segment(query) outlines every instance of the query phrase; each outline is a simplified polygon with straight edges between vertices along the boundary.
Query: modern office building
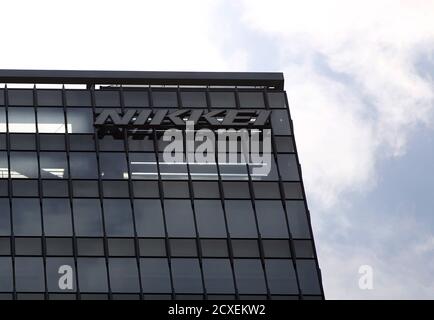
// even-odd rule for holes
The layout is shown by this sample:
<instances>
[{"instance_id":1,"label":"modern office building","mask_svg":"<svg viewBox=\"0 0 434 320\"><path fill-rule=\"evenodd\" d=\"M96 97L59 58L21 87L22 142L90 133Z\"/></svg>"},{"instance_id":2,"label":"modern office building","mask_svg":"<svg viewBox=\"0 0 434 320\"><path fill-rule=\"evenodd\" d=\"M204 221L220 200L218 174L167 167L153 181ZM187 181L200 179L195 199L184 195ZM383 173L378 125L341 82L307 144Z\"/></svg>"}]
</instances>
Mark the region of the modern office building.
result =
<instances>
[{"instance_id":1,"label":"modern office building","mask_svg":"<svg viewBox=\"0 0 434 320\"><path fill-rule=\"evenodd\" d=\"M227 73L0 70L0 299L320 299L324 296L289 110L281 73ZM224 130L235 135L241 132L235 150L225 149L219 138ZM213 134L217 138L202 155L204 136ZM262 153L250 158L255 133ZM188 136L202 130L202 139L194 139L190 149ZM183 149L168 152L179 138ZM266 142L270 145L269 160L265 162ZM182 153L177 161L170 161L167 156ZM186 129L187 122L194 124L195 129ZM175 134L168 140L164 137L169 131ZM243 149L247 140L251 148ZM236 156L227 160L229 152Z\"/></svg>"}]
</instances>

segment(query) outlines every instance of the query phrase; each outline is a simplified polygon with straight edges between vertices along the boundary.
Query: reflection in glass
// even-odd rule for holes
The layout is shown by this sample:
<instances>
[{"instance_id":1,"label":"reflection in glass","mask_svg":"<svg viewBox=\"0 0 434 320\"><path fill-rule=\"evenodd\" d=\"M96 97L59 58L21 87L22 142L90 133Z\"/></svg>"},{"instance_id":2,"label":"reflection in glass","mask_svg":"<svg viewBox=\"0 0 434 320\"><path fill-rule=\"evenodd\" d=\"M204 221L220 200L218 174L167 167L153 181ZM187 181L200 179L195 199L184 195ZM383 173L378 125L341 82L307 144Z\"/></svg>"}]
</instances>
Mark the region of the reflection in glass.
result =
<instances>
[{"instance_id":1,"label":"reflection in glass","mask_svg":"<svg viewBox=\"0 0 434 320\"><path fill-rule=\"evenodd\" d=\"M234 286L230 263L228 259L203 259L203 269L205 285L207 293L218 293L225 294L234 293Z\"/></svg>"},{"instance_id":2,"label":"reflection in glass","mask_svg":"<svg viewBox=\"0 0 434 320\"><path fill-rule=\"evenodd\" d=\"M146 199L141 200L137 198L134 202L134 216L135 214L137 232L138 236L151 237L164 237L165 235L163 216L160 200Z\"/></svg>"},{"instance_id":3,"label":"reflection in glass","mask_svg":"<svg viewBox=\"0 0 434 320\"><path fill-rule=\"evenodd\" d=\"M92 109L86 108L78 109L74 109L68 108L67 113L67 128L69 133L94 133L94 128L93 123L94 121Z\"/></svg>"},{"instance_id":4,"label":"reflection in glass","mask_svg":"<svg viewBox=\"0 0 434 320\"><path fill-rule=\"evenodd\" d=\"M202 279L200 270L199 265L199 261L196 259L188 259L174 258L171 260L172 264L173 282L175 293L200 293L203 291L202 284Z\"/></svg>"},{"instance_id":5,"label":"reflection in glass","mask_svg":"<svg viewBox=\"0 0 434 320\"><path fill-rule=\"evenodd\" d=\"M268 284L271 294L297 294L298 290L295 272L293 265L294 264L287 260L270 259L265 260L266 267L266 271Z\"/></svg>"},{"instance_id":6,"label":"reflection in glass","mask_svg":"<svg viewBox=\"0 0 434 320\"><path fill-rule=\"evenodd\" d=\"M234 270L238 289L239 293L244 294L257 294L266 293L266 290L264 274L261 264L260 260L256 259L234 259Z\"/></svg>"},{"instance_id":7,"label":"reflection in glass","mask_svg":"<svg viewBox=\"0 0 434 320\"><path fill-rule=\"evenodd\" d=\"M9 200L6 198L0 198L0 235L3 236L8 236L11 234L10 217L10 211Z\"/></svg>"},{"instance_id":8,"label":"reflection in glass","mask_svg":"<svg viewBox=\"0 0 434 320\"><path fill-rule=\"evenodd\" d=\"M41 152L40 157L41 177L47 179L68 179L68 171L67 164L66 153L60 152Z\"/></svg>"},{"instance_id":9,"label":"reflection in glass","mask_svg":"<svg viewBox=\"0 0 434 320\"><path fill-rule=\"evenodd\" d=\"M229 230L231 237L238 238L254 238L258 236L254 216L253 208L252 208L250 200L226 200L225 203L227 215L228 223Z\"/></svg>"},{"instance_id":10,"label":"reflection in glass","mask_svg":"<svg viewBox=\"0 0 434 320\"><path fill-rule=\"evenodd\" d=\"M107 279L107 270L105 260L104 258L77 258L78 276L78 280L81 292L107 292L108 288Z\"/></svg>"},{"instance_id":11,"label":"reflection in glass","mask_svg":"<svg viewBox=\"0 0 434 320\"><path fill-rule=\"evenodd\" d=\"M222 206L220 200L195 200L194 202L197 220L198 232L201 237L213 237L218 238L227 237L226 233L224 216Z\"/></svg>"},{"instance_id":12,"label":"reflection in glass","mask_svg":"<svg viewBox=\"0 0 434 320\"><path fill-rule=\"evenodd\" d=\"M139 291L139 280L138 273L137 262L135 258L109 258L109 271L111 290L114 292L121 292L126 293Z\"/></svg>"},{"instance_id":13,"label":"reflection in glass","mask_svg":"<svg viewBox=\"0 0 434 320\"><path fill-rule=\"evenodd\" d=\"M42 203L43 207L44 227L45 234L49 236L72 236L72 228L71 211L70 207L69 200L65 199L49 199L45 198Z\"/></svg>"},{"instance_id":14,"label":"reflection in glass","mask_svg":"<svg viewBox=\"0 0 434 320\"><path fill-rule=\"evenodd\" d=\"M16 257L15 260L15 270L16 290L23 292L43 292L45 288L44 279L44 273L43 262L42 258L38 257Z\"/></svg>"},{"instance_id":15,"label":"reflection in glass","mask_svg":"<svg viewBox=\"0 0 434 320\"><path fill-rule=\"evenodd\" d=\"M65 131L64 116L63 109L57 108L37 108L38 129L39 133L64 133Z\"/></svg>"},{"instance_id":16,"label":"reflection in glass","mask_svg":"<svg viewBox=\"0 0 434 320\"><path fill-rule=\"evenodd\" d=\"M13 290L13 282L12 275L13 277L12 266L12 262L10 257L0 257L0 291L3 292L9 292Z\"/></svg>"},{"instance_id":17,"label":"reflection in glass","mask_svg":"<svg viewBox=\"0 0 434 320\"><path fill-rule=\"evenodd\" d=\"M11 178L38 178L38 169L37 156L36 152L10 152L11 162L11 168L10 172Z\"/></svg>"},{"instance_id":18,"label":"reflection in glass","mask_svg":"<svg viewBox=\"0 0 434 320\"><path fill-rule=\"evenodd\" d=\"M132 214L131 209L130 201L125 199L104 199L103 203L104 207L105 224L105 228L108 236L132 236L134 235Z\"/></svg>"},{"instance_id":19,"label":"reflection in glass","mask_svg":"<svg viewBox=\"0 0 434 320\"><path fill-rule=\"evenodd\" d=\"M196 234L194 224L193 213L191 205L190 200L164 200L165 213L166 217L167 227L169 237L196 237Z\"/></svg>"},{"instance_id":20,"label":"reflection in glass","mask_svg":"<svg viewBox=\"0 0 434 320\"><path fill-rule=\"evenodd\" d=\"M25 133L27 132L32 133L36 133L35 117L35 113L34 108L30 108L26 107L17 108L11 107L8 110L9 132L16 132Z\"/></svg>"},{"instance_id":21,"label":"reflection in glass","mask_svg":"<svg viewBox=\"0 0 434 320\"><path fill-rule=\"evenodd\" d=\"M70 152L70 162L71 178L94 179L98 179L98 173L96 157L95 153L75 152Z\"/></svg>"},{"instance_id":22,"label":"reflection in glass","mask_svg":"<svg viewBox=\"0 0 434 320\"><path fill-rule=\"evenodd\" d=\"M102 236L103 232L102 219L101 212L101 208L99 200L93 199L74 199L73 201L74 221L75 229L77 236Z\"/></svg>"},{"instance_id":23,"label":"reflection in glass","mask_svg":"<svg viewBox=\"0 0 434 320\"><path fill-rule=\"evenodd\" d=\"M131 175L131 179L158 179L158 174L156 161L154 153L130 153Z\"/></svg>"},{"instance_id":24,"label":"reflection in glass","mask_svg":"<svg viewBox=\"0 0 434 320\"><path fill-rule=\"evenodd\" d=\"M128 179L128 171L126 157L125 153L100 153L101 177L104 179Z\"/></svg>"},{"instance_id":25,"label":"reflection in glass","mask_svg":"<svg viewBox=\"0 0 434 320\"><path fill-rule=\"evenodd\" d=\"M145 293L171 293L170 273L169 271L168 260L165 258L141 258L140 261L140 266L142 286Z\"/></svg>"},{"instance_id":26,"label":"reflection in glass","mask_svg":"<svg viewBox=\"0 0 434 320\"><path fill-rule=\"evenodd\" d=\"M13 199L12 204L13 222L14 234L18 236L40 236L42 231L41 224L41 215L40 210L39 199L25 198L21 198L19 199Z\"/></svg>"}]
</instances>

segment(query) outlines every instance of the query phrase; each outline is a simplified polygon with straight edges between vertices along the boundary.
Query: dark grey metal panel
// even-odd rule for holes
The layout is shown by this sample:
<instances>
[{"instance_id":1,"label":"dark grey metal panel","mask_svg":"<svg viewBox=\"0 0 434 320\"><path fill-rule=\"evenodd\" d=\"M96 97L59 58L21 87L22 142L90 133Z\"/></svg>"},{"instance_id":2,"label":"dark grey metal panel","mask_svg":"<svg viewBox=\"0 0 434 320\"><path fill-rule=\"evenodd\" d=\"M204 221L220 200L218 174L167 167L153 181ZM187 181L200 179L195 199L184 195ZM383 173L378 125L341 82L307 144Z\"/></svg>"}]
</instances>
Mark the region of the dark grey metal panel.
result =
<instances>
[{"instance_id":1,"label":"dark grey metal panel","mask_svg":"<svg viewBox=\"0 0 434 320\"><path fill-rule=\"evenodd\" d=\"M82 84L92 85L93 84L140 84L163 85L205 85L228 86L257 86L274 87L278 89L283 89L284 80L283 73L253 72L170 72L148 71L94 71L64 70L24 70L0 69L0 82L5 83L45 83Z\"/></svg>"}]
</instances>

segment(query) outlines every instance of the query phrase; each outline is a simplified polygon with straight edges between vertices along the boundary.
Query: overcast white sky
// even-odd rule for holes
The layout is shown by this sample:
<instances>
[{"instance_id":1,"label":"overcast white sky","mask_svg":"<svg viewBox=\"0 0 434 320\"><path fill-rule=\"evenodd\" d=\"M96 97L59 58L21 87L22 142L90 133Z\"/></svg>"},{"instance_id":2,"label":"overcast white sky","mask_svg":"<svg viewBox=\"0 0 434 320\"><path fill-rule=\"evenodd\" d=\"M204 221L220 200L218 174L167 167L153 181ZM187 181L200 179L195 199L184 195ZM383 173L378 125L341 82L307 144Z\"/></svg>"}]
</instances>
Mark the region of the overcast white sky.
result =
<instances>
[{"instance_id":1,"label":"overcast white sky","mask_svg":"<svg viewBox=\"0 0 434 320\"><path fill-rule=\"evenodd\" d=\"M252 0L236 1L111 1L25 1L1 1L0 29L2 33L0 52L0 69L69 69L211 71L281 71L285 73L285 88L288 94L312 218L326 295L328 299L351 298L434 298L434 153L433 124L434 94L434 1L425 0L327 1ZM372 265L374 272L374 289L365 291L358 289L358 267L365 264Z\"/></svg>"}]
</instances>

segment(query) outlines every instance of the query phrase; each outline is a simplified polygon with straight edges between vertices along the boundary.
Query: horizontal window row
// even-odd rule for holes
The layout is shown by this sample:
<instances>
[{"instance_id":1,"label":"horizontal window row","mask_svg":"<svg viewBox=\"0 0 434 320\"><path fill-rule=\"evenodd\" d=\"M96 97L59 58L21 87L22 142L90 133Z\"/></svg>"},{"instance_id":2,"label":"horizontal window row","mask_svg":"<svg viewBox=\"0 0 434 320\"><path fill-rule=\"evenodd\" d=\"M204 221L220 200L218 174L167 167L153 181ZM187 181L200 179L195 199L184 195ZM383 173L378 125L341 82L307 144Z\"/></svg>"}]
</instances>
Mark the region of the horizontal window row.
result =
<instances>
[{"instance_id":1,"label":"horizontal window row","mask_svg":"<svg viewBox=\"0 0 434 320\"><path fill-rule=\"evenodd\" d=\"M179 95L182 101L178 101L178 94L176 90L153 90L151 97L148 90L122 90L122 98L119 90L104 90L94 90L95 105L101 107L118 107L122 105L129 107L147 107L151 104L150 97L152 100L152 105L158 107L175 107L179 106L196 108L207 108L208 104L205 90L197 90L191 91L181 90ZM26 89L7 89L8 104L12 106L32 106L34 103L40 106L50 106L59 107L63 105L62 90L46 90L40 89L36 90L36 99L34 99L34 90ZM236 108L237 93L234 91L209 91L209 107L226 108ZM238 94L238 100L241 108L266 108L263 91L251 92L241 91ZM66 90L65 94L66 106L92 106L91 91L87 90ZM286 108L285 96L284 92L268 92L267 96L269 108ZM0 89L0 105L5 105L5 91Z\"/></svg>"},{"instance_id":2,"label":"horizontal window row","mask_svg":"<svg viewBox=\"0 0 434 320\"><path fill-rule=\"evenodd\" d=\"M107 264L105 258L77 258L77 268L73 258L46 258L45 271L42 258L34 257L16 257L13 274L11 258L5 257L0 257L0 292L13 291L13 281L12 277L15 273L15 290L21 292L76 292L78 285L80 292L108 292L110 284L111 291L115 293L136 293L141 291L145 293L172 293L172 284L175 293L202 294L205 288L207 293L224 294L234 294L236 288L240 294L267 294L267 287L272 294L299 294L295 269L291 261L265 259L265 274L260 259L233 259L233 272L229 259L202 259L201 267L198 259L186 258L175 258L171 259L170 267L167 259L157 258L141 258L138 265L136 258L109 258ZM315 260L297 260L296 265L301 289L304 294L321 294ZM46 289L44 273L46 275Z\"/></svg>"},{"instance_id":3,"label":"horizontal window row","mask_svg":"<svg viewBox=\"0 0 434 320\"><path fill-rule=\"evenodd\" d=\"M81 256L134 256L138 255L144 257L165 257L169 255L173 257L198 257L197 239L168 239L168 248L166 248L166 240L161 238L137 238L137 249L135 239L125 238L108 238L105 246L103 238L76 238L76 255ZM231 239L228 243L227 239L200 239L201 256L206 257L222 258L229 257L229 247L231 247L233 257L240 258L260 258L259 239ZM35 256L44 254L48 256L73 256L73 239L61 237L57 238L45 238L45 246L42 245L42 238L28 237L23 238L14 237L14 255L19 256ZM291 254L289 240L279 239L263 239L261 242L265 258L290 258ZM313 245L311 240L301 240L297 239L293 241L296 258L314 258ZM11 237L0 237L0 255L7 256L12 254Z\"/></svg>"},{"instance_id":4,"label":"horizontal window row","mask_svg":"<svg viewBox=\"0 0 434 320\"><path fill-rule=\"evenodd\" d=\"M7 112L5 107L0 107L0 132L7 132L8 129L10 133L63 133L67 132L72 134L89 133L94 133L96 129L94 123L96 117L92 108L80 108L82 109L67 108L65 116L64 110L60 108L51 108L37 107L36 112L34 107L8 107ZM271 127L274 134L279 135L288 135L292 131L287 110L272 110L270 117Z\"/></svg>"},{"instance_id":5,"label":"horizontal window row","mask_svg":"<svg viewBox=\"0 0 434 320\"><path fill-rule=\"evenodd\" d=\"M193 181L191 191L188 181L162 181L162 194L164 198L182 198L186 199L190 198L190 194L197 199L219 199L222 197L226 199L250 199L252 195L250 191L248 182L236 181L222 181L221 185L223 195L221 196L220 191L219 182L215 181ZM0 197L7 197L10 195L14 197L37 197L41 194L44 197L69 197L69 186L68 181L60 180L41 180L41 191L38 181L33 179L13 179L11 182L11 190L9 191L9 184L7 179L0 179ZM105 180L102 182L101 193L104 198L129 198L130 194L129 181ZM97 180L72 180L72 197L98 198L100 195L100 188ZM156 181L138 181L134 180L132 183L132 196L136 198L160 198L160 184ZM252 193L255 199L281 199L280 187L278 182L267 182L263 181L259 182L254 181ZM303 199L301 183L297 182L283 182L284 194L284 198L289 199Z\"/></svg>"},{"instance_id":6,"label":"horizontal window row","mask_svg":"<svg viewBox=\"0 0 434 320\"><path fill-rule=\"evenodd\" d=\"M70 134L67 136L63 134L44 134L10 133L10 150L19 151L32 151L37 149L37 142L41 151L66 151L66 140L69 140L69 150L74 151L95 151L95 135L91 134ZM155 152L153 134L146 135L129 135L127 141L129 152ZM105 135L98 138L98 147L99 151L114 151L125 152L124 136ZM286 153L294 152L293 140L292 136L274 136L274 144L277 152ZM7 150L7 138L5 133L0 134L0 150ZM157 147L159 151L164 151L166 146L171 142L167 142L160 138L157 138ZM241 152L240 140L238 142L237 151ZM194 150L197 150L197 146L200 142L196 142ZM259 151L262 152L262 144L261 142ZM215 148L209 151L215 152Z\"/></svg>"},{"instance_id":7,"label":"horizontal window row","mask_svg":"<svg viewBox=\"0 0 434 320\"><path fill-rule=\"evenodd\" d=\"M12 198L12 214L10 214L10 207L9 200L5 198L0 198L0 235L11 235L11 226L15 236L41 236L43 231L46 236L72 236L73 224L76 236L99 237L105 235L113 237L131 237L137 235L143 237L165 237L167 232L168 237L196 237L198 232L199 237L227 237L226 223L228 227L229 235L233 238L256 238L260 235L265 238L289 238L287 223L294 238L311 238L308 219L304 201L285 201L285 209L281 201L269 200L255 200L255 211L250 200L224 200L224 211L221 200L193 200L194 211L190 200L164 200L164 212L160 200L155 199L135 199L132 207L130 199L105 199L101 202L97 199L72 199L72 211L69 199L42 199L42 207L38 198Z\"/></svg>"},{"instance_id":8,"label":"horizontal window row","mask_svg":"<svg viewBox=\"0 0 434 320\"><path fill-rule=\"evenodd\" d=\"M184 160L173 162L164 158L165 154L160 153L157 160L154 153L129 153L129 158L123 153L113 153L107 152L99 153L99 162L96 153L86 152L72 152L68 154L63 152L40 152L38 157L38 153L27 151L13 151L8 154L4 151L0 151L0 178L9 178L28 179L40 177L44 179L67 179L69 176L74 179L98 179L98 174L103 179L154 179L158 178L180 180L184 179L213 180L219 177L224 180L248 180L250 175L252 180L268 180L275 181L279 180L278 170L283 181L299 181L297 160L294 154L278 154L276 162L271 156L258 163L225 162L219 163L188 163Z\"/></svg>"}]
</instances>

